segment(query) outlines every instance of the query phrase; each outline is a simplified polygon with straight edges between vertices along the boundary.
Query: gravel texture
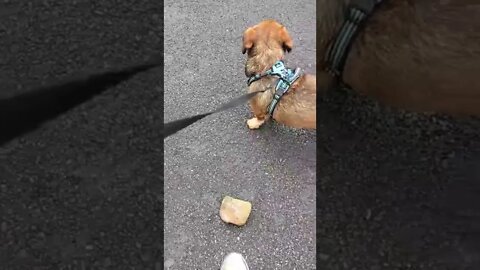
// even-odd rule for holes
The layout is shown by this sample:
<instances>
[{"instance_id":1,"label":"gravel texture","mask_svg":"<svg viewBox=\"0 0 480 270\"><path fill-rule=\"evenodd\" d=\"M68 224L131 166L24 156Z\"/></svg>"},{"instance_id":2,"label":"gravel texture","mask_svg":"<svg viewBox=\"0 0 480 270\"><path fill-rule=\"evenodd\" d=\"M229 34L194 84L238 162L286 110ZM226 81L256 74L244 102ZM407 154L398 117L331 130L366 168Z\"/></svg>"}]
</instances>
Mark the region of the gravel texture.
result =
<instances>
[{"instance_id":1,"label":"gravel texture","mask_svg":"<svg viewBox=\"0 0 480 270\"><path fill-rule=\"evenodd\" d=\"M162 84L160 69L156 69L139 75L65 114L41 128L0 148L0 269L162 269L162 204L163 142L156 129L162 123L163 102L159 95ZM63 1L45 0L41 1L0 1L0 10L12 11L7 13L0 12L0 96L4 97L23 92L34 86L82 71L97 70L103 67L136 63L161 51L162 6L160 2L144 0L136 1Z\"/></svg>"},{"instance_id":2,"label":"gravel texture","mask_svg":"<svg viewBox=\"0 0 480 270\"><path fill-rule=\"evenodd\" d=\"M371 100L356 95L350 91L339 91L330 94L319 106L320 125L318 129L317 176L317 246L319 250L319 269L433 269L472 270L480 268L480 121L476 119L453 119L449 117L408 113L380 106Z\"/></svg>"}]
</instances>

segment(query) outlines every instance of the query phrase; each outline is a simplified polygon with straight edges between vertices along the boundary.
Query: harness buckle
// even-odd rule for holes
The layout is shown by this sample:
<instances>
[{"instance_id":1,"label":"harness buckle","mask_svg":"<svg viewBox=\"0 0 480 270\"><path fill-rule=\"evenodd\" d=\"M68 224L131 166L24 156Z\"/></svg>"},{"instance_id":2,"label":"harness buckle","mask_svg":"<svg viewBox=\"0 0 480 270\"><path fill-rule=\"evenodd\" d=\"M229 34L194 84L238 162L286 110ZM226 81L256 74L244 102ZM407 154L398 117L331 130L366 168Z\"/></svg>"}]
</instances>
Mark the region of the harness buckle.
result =
<instances>
[{"instance_id":1,"label":"harness buckle","mask_svg":"<svg viewBox=\"0 0 480 270\"><path fill-rule=\"evenodd\" d=\"M294 70L287 68L282 60L279 60L268 70L264 73L255 75L249 78L247 82L249 85L255 81L265 76L275 76L279 78L276 85L275 89L275 93L272 101L267 108L269 114L272 115L275 108L277 104L284 94L289 90L291 86L302 74L301 68L297 68Z\"/></svg>"},{"instance_id":2,"label":"harness buckle","mask_svg":"<svg viewBox=\"0 0 480 270\"><path fill-rule=\"evenodd\" d=\"M279 60L274 64L270 70L272 75L276 75L283 79L288 75L288 71L283 62L284 61Z\"/></svg>"}]
</instances>

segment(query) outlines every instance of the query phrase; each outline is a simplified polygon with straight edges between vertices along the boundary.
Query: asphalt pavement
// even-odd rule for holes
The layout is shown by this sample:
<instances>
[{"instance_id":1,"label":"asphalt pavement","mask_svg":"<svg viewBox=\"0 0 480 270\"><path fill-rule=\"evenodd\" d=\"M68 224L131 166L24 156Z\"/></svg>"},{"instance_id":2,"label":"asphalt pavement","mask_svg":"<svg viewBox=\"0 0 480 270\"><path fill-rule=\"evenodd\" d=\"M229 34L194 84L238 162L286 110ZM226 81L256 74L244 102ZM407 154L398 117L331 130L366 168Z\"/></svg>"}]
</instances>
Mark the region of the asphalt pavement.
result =
<instances>
[{"instance_id":1,"label":"asphalt pavement","mask_svg":"<svg viewBox=\"0 0 480 270\"><path fill-rule=\"evenodd\" d=\"M160 68L140 74L47 123L39 129L0 147L0 269L49 269L162 269L162 228L163 142L159 129L163 122L163 101L159 95L162 85L162 72ZM55 0L35 1L7 1L0 1L0 97L6 97L23 92L40 85L82 73L137 63L161 52L162 4L156 1L59 1Z\"/></svg>"},{"instance_id":2,"label":"asphalt pavement","mask_svg":"<svg viewBox=\"0 0 480 270\"><path fill-rule=\"evenodd\" d=\"M327 99L318 104L319 125L317 136L318 151L317 160L317 246L319 250L319 269L406 269L471 270L480 269L480 171L478 165L480 161L480 122L479 118L456 118L437 115L427 115L404 112L380 106L375 102L346 90L332 92Z\"/></svg>"},{"instance_id":3,"label":"asphalt pavement","mask_svg":"<svg viewBox=\"0 0 480 270\"><path fill-rule=\"evenodd\" d=\"M240 252L246 257L251 269L315 269L315 230L316 133L294 130L271 123L254 132L247 129L246 120L251 116L246 104L220 114L209 116L165 140L165 269L218 269L223 258L228 252ZM245 55L241 54L242 34L246 28L268 18L274 18L286 26L294 40L294 48L287 58L287 64L300 67L308 72L315 72L315 2L309 1L175 1L165 1L165 121L170 121L211 110L247 91L244 71ZM245 227L238 227L224 223L219 216L221 200L226 195L250 201L253 206L251 215Z\"/></svg>"}]
</instances>

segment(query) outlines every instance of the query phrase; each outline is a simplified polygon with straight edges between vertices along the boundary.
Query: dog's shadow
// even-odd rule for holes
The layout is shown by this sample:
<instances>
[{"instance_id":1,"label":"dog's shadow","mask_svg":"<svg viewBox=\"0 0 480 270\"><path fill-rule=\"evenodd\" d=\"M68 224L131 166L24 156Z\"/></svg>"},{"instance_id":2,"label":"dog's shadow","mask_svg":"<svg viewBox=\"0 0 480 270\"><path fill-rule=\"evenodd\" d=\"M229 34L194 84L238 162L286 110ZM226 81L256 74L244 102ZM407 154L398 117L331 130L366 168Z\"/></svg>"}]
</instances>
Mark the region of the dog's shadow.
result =
<instances>
[{"instance_id":1,"label":"dog's shadow","mask_svg":"<svg viewBox=\"0 0 480 270\"><path fill-rule=\"evenodd\" d=\"M329 94L319 105L318 150L317 190L318 248L326 259L328 267L333 269L340 262L355 266L359 269L385 269L385 264L417 269L423 266L433 267L427 269L479 269L480 261L480 135L480 119L457 120L442 116L431 116L395 111L378 105L348 91ZM367 258L378 261L378 266L368 265L357 258Z\"/></svg>"}]
</instances>

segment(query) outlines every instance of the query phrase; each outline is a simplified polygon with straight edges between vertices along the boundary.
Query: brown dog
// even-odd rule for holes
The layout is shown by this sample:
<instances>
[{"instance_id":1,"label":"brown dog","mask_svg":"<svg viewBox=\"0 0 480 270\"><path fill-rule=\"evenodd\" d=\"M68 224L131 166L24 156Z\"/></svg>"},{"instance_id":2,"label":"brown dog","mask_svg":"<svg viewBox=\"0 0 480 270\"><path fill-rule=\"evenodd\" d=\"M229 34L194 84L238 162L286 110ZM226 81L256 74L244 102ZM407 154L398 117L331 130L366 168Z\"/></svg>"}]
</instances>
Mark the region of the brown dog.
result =
<instances>
[{"instance_id":1,"label":"brown dog","mask_svg":"<svg viewBox=\"0 0 480 270\"><path fill-rule=\"evenodd\" d=\"M248 58L245 67L245 73L247 78L264 72L271 68L277 60L284 60L285 52L289 52L293 47L293 42L286 28L282 25L274 20L264 20L258 24L245 30L243 34L243 44L242 53L248 53ZM287 126L297 128L316 129L316 79L315 75L305 74L295 81L287 92L283 95L278 104L273 112L273 119ZM255 92L268 89L268 90L252 98L249 103L254 117L248 120L247 124L250 129L257 129L270 117L267 108L273 99L277 77L270 76L266 76L252 83L249 87L248 92Z\"/></svg>"},{"instance_id":2,"label":"brown dog","mask_svg":"<svg viewBox=\"0 0 480 270\"><path fill-rule=\"evenodd\" d=\"M480 2L476 0L437 0L421 1L399 0L384 0L374 11L353 42L346 61L342 81L355 91L374 98L385 104L408 110L433 113L445 113L455 115L480 115ZM318 0L317 5L317 59L320 60L317 69L319 91L325 91L331 88L332 77L325 70L324 58L328 48L343 22L347 6L354 0Z\"/></svg>"}]
</instances>

